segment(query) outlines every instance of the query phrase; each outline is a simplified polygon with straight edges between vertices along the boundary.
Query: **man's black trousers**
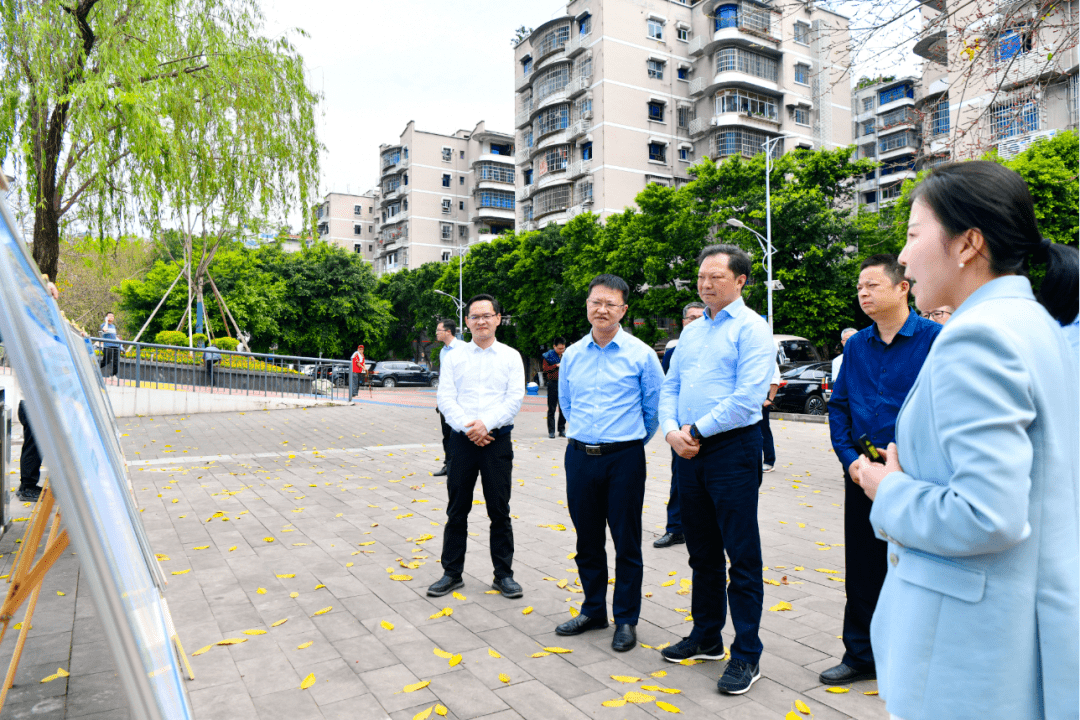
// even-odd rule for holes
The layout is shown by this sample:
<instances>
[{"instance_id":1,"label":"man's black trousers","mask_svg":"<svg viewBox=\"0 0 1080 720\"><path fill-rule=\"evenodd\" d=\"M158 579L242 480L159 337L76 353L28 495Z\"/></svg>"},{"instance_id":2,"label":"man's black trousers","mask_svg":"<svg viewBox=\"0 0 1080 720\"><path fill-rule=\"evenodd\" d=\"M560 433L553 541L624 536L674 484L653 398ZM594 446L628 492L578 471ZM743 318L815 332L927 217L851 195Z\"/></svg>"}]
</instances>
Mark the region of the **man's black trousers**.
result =
<instances>
[{"instance_id":1,"label":"man's black trousers","mask_svg":"<svg viewBox=\"0 0 1080 720\"><path fill-rule=\"evenodd\" d=\"M876 536L869 519L872 503L860 486L856 485L845 470L844 476L845 496L845 553L846 581L844 585L847 597L843 627L843 640L846 650L842 662L849 667L858 670L869 670L875 667L870 638L870 624L887 572L887 543Z\"/></svg>"},{"instance_id":2,"label":"man's black trousers","mask_svg":"<svg viewBox=\"0 0 1080 720\"><path fill-rule=\"evenodd\" d=\"M437 408L437 413L440 421L442 434L442 444L444 451L444 464L448 469L452 455L451 444L451 438L453 430L446 421L442 413Z\"/></svg>"},{"instance_id":3,"label":"man's black trousers","mask_svg":"<svg viewBox=\"0 0 1080 720\"><path fill-rule=\"evenodd\" d=\"M104 346L100 367L105 377L118 375L119 347Z\"/></svg>"},{"instance_id":4,"label":"man's black trousers","mask_svg":"<svg viewBox=\"0 0 1080 720\"><path fill-rule=\"evenodd\" d=\"M512 577L512 563L514 546L509 507L513 453L510 433L501 434L488 445L482 448L470 441L464 433L454 432L449 440L453 461L448 467L447 485L448 489L447 521L444 532L442 563L444 575L459 577L463 573L468 533L468 516L473 504L473 494L478 474L480 476L485 504L490 522L489 544L495 579Z\"/></svg>"},{"instance_id":5,"label":"man's black trousers","mask_svg":"<svg viewBox=\"0 0 1080 720\"><path fill-rule=\"evenodd\" d=\"M23 428L23 443L20 458L20 470L21 476L20 489L24 490L37 487L40 479L40 470L42 462L42 458L26 413L24 407L24 401L20 401L17 412L17 417Z\"/></svg>"},{"instance_id":6,"label":"man's black trousers","mask_svg":"<svg viewBox=\"0 0 1080 720\"><path fill-rule=\"evenodd\" d=\"M556 382L547 386L547 425L549 434L556 432L556 412L558 412L558 433L565 433L566 418L559 405L559 396L557 380Z\"/></svg>"}]
</instances>

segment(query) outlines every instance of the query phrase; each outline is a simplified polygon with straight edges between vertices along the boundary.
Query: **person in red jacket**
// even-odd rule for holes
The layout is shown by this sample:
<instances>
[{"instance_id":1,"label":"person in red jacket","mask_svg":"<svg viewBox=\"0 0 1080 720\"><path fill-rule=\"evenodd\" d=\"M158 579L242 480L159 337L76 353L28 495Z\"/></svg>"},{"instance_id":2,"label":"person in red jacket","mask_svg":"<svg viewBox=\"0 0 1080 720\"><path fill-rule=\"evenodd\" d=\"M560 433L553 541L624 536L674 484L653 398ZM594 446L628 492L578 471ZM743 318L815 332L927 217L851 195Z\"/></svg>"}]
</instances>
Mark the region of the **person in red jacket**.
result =
<instances>
[{"instance_id":1,"label":"person in red jacket","mask_svg":"<svg viewBox=\"0 0 1080 720\"><path fill-rule=\"evenodd\" d=\"M354 397L362 381L365 368L364 346L360 344L352 356L352 372L350 376L350 392L349 396L350 400Z\"/></svg>"}]
</instances>

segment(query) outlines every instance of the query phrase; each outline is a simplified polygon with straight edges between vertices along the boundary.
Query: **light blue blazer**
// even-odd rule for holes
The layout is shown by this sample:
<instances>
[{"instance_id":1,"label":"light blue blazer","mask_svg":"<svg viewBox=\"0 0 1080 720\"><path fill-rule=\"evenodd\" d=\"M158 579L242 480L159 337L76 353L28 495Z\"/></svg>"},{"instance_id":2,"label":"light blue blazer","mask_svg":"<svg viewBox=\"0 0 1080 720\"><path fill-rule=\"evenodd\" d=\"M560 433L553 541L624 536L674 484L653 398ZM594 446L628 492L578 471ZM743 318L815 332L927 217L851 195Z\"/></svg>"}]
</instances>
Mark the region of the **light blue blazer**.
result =
<instances>
[{"instance_id":1,"label":"light blue blazer","mask_svg":"<svg viewBox=\"0 0 1080 720\"><path fill-rule=\"evenodd\" d=\"M880 691L889 712L906 720L983 720L987 718L1075 720L1079 717L1080 631L1078 624L1080 549L1080 390L1070 348L1058 325L1034 298L1028 279L1011 275L991 281L972 294L951 317L934 344L898 416L896 436L902 472L888 474L880 485L870 515L875 532L888 542L888 574L873 617L871 635Z\"/></svg>"}]
</instances>

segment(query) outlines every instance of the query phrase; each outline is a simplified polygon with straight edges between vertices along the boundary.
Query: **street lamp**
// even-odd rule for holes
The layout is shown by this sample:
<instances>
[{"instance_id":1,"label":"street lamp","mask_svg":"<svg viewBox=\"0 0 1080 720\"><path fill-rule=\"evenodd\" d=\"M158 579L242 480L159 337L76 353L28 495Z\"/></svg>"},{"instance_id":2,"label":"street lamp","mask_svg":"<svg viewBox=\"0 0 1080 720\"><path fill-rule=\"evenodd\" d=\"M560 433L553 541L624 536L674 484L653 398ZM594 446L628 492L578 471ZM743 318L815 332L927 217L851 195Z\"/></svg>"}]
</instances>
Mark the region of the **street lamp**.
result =
<instances>
[{"instance_id":1,"label":"street lamp","mask_svg":"<svg viewBox=\"0 0 1080 720\"><path fill-rule=\"evenodd\" d=\"M769 239L764 237L760 234L739 220L734 218L729 218L726 222L727 225L740 229L744 229L752 233L758 241L763 253L767 270L767 305L768 309L767 313L770 332L773 332L773 294L774 284L780 287L776 289L783 289L778 282L774 283L772 276L772 265L771 260L774 250Z\"/></svg>"},{"instance_id":2,"label":"street lamp","mask_svg":"<svg viewBox=\"0 0 1080 720\"><path fill-rule=\"evenodd\" d=\"M766 157L766 220L767 224L766 241L769 250L767 254L768 296L768 320L771 333L773 330L772 278L772 254L771 231L771 194L770 190L771 156L774 144L793 135L781 135L767 140L762 144Z\"/></svg>"},{"instance_id":3,"label":"street lamp","mask_svg":"<svg viewBox=\"0 0 1080 720\"><path fill-rule=\"evenodd\" d=\"M433 289L435 293L445 296L453 300L458 310L459 315L458 336L461 337L462 333L462 317L464 304L458 297L437 289Z\"/></svg>"}]
</instances>

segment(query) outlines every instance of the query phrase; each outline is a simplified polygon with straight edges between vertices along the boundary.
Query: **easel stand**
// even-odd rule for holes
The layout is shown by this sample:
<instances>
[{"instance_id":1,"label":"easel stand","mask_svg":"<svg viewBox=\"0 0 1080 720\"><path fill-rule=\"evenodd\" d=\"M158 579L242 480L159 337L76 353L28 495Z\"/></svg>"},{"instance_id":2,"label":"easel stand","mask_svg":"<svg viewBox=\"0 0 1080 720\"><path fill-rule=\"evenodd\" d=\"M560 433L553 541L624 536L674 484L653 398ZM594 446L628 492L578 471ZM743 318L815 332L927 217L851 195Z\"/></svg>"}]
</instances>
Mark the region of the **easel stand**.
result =
<instances>
[{"instance_id":1,"label":"easel stand","mask_svg":"<svg viewBox=\"0 0 1080 720\"><path fill-rule=\"evenodd\" d=\"M60 513L58 508L53 513L54 499L47 480L40 497L34 507L30 521L21 543L9 580L9 589L0 610L0 639L1 643L15 614L24 602L28 603L16 645L0 693L0 712L13 683L26 641L44 577L68 546L69 540L67 530L60 531ZM41 558L35 562L38 547L45 529L51 518L51 527Z\"/></svg>"}]
</instances>

